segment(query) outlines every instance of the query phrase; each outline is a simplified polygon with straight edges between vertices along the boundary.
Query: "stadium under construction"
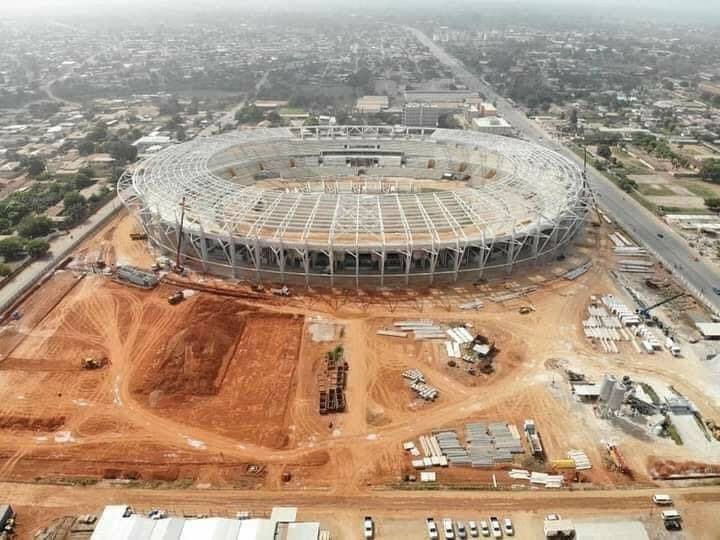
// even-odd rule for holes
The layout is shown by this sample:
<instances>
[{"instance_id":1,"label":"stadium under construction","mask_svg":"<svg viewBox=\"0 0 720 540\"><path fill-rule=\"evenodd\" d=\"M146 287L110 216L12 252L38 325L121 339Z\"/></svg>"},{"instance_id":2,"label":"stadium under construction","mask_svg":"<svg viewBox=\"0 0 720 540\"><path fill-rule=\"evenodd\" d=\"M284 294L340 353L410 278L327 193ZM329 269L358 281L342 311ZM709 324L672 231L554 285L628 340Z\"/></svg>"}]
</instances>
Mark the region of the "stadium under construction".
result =
<instances>
[{"instance_id":1,"label":"stadium under construction","mask_svg":"<svg viewBox=\"0 0 720 540\"><path fill-rule=\"evenodd\" d=\"M592 197L584 174L564 157L544 147L517 139L466 131L440 129L355 126L320 126L236 131L172 146L145 160L121 179L117 189L124 204L137 216L152 243L165 254L174 254L180 242L181 263L200 271L238 279L347 288L421 285L479 278L489 271L509 274L518 266L560 256L585 221Z\"/></svg>"}]
</instances>

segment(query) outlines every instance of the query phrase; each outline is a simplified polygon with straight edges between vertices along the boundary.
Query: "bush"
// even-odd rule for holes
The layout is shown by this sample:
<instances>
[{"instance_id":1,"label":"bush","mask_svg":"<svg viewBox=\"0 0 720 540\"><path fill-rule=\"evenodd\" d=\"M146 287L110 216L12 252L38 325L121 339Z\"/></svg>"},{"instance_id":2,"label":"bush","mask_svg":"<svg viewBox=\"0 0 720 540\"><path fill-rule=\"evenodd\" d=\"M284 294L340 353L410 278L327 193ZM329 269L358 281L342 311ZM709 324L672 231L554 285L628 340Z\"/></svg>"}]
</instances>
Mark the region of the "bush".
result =
<instances>
[{"instance_id":1,"label":"bush","mask_svg":"<svg viewBox=\"0 0 720 540\"><path fill-rule=\"evenodd\" d=\"M715 212L719 212L720 210L720 197L710 197L704 199L704 203L706 207L710 210Z\"/></svg>"},{"instance_id":2,"label":"bush","mask_svg":"<svg viewBox=\"0 0 720 540\"><path fill-rule=\"evenodd\" d=\"M0 277L5 277L11 274L12 273L12 269L10 265L4 263L0 263Z\"/></svg>"},{"instance_id":3,"label":"bush","mask_svg":"<svg viewBox=\"0 0 720 540\"><path fill-rule=\"evenodd\" d=\"M43 256L48 253L50 249L50 245L47 241L40 239L34 239L26 242L26 249L29 256L33 258L38 258Z\"/></svg>"},{"instance_id":4,"label":"bush","mask_svg":"<svg viewBox=\"0 0 720 540\"><path fill-rule=\"evenodd\" d=\"M597 155L606 159L610 159L612 157L612 153L610 147L606 144L602 144L597 147Z\"/></svg>"}]
</instances>

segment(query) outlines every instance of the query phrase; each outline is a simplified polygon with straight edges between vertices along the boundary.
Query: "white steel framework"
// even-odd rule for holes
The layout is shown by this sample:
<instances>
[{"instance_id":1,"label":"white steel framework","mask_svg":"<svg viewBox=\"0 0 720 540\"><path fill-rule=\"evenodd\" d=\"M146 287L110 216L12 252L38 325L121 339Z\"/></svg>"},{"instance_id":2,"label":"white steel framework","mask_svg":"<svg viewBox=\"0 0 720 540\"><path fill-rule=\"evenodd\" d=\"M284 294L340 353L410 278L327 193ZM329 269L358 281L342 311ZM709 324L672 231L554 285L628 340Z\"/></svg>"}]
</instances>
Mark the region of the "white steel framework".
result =
<instances>
[{"instance_id":1,"label":"white steel framework","mask_svg":"<svg viewBox=\"0 0 720 540\"><path fill-rule=\"evenodd\" d=\"M589 186L581 171L562 156L543 147L520 140L467 131L383 126L323 126L297 129L280 128L239 131L177 144L145 160L118 183L118 192L125 205L136 215L154 245L173 254L179 238L180 204L186 198L182 245L183 263L211 273L238 278L347 287L428 284L438 279L478 278L489 269L513 270L518 264L558 255L582 226L591 202Z\"/></svg>"}]
</instances>

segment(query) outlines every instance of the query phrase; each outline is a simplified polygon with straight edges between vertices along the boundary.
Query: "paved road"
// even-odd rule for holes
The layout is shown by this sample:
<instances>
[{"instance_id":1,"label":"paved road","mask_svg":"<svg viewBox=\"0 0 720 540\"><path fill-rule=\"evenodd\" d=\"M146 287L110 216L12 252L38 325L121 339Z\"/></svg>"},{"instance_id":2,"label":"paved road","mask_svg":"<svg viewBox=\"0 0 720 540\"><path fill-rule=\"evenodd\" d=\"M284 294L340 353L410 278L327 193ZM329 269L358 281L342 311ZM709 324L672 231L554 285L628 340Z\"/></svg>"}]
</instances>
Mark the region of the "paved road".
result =
<instances>
[{"instance_id":1,"label":"paved road","mask_svg":"<svg viewBox=\"0 0 720 540\"><path fill-rule=\"evenodd\" d=\"M223 115L218 121L212 123L198 134L201 136L209 136L218 133L218 124L222 126L231 125L235 125L235 114L239 111L246 105L247 101L245 99L225 113ZM255 86L255 93L256 95L265 83L270 72L268 69L258 81Z\"/></svg>"},{"instance_id":2,"label":"paved road","mask_svg":"<svg viewBox=\"0 0 720 540\"><path fill-rule=\"evenodd\" d=\"M33 262L0 288L0 313L8 308L15 300L17 295L33 284L49 271L67 255L67 251L73 249L82 242L110 215L118 210L122 203L115 197L68 234L58 237L50 242L51 248L50 258L46 258Z\"/></svg>"},{"instance_id":3,"label":"paved road","mask_svg":"<svg viewBox=\"0 0 720 540\"><path fill-rule=\"evenodd\" d=\"M588 165L587 176L596 193L600 205L608 214L616 219L637 241L660 257L671 270L699 297L720 313L720 296L713 294L712 287L720 287L720 272L702 261L695 261L696 254L682 238L651 213L624 192L594 168ZM434 43L431 39L416 29L408 28L420 42L427 46L440 62L453 70L456 77L473 90L483 93L489 100L497 103L498 111L526 137L533 141L554 149L578 165L583 166L583 160L568 148L550 140L549 135L535 122L527 118L523 112L516 109L504 98L495 92L486 82L470 73L460 62Z\"/></svg>"}]
</instances>

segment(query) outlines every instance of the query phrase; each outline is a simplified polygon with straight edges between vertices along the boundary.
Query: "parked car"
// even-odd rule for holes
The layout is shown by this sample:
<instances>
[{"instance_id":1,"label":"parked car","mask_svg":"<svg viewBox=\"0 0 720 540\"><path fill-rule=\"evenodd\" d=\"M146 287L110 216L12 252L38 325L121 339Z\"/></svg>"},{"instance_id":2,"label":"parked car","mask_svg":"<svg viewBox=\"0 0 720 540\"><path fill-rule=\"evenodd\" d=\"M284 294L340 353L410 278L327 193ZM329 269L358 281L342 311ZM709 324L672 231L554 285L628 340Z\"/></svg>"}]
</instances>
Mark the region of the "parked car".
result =
<instances>
[{"instance_id":1,"label":"parked car","mask_svg":"<svg viewBox=\"0 0 720 540\"><path fill-rule=\"evenodd\" d=\"M671 496L666 494L653 494L652 499L655 504L663 506L664 505L671 505L673 502Z\"/></svg>"},{"instance_id":2,"label":"parked car","mask_svg":"<svg viewBox=\"0 0 720 540\"><path fill-rule=\"evenodd\" d=\"M443 524L444 535L446 540L454 540L455 536L453 522L450 518L443 518L442 522Z\"/></svg>"},{"instance_id":3,"label":"parked car","mask_svg":"<svg viewBox=\"0 0 720 540\"><path fill-rule=\"evenodd\" d=\"M456 525L457 535L460 540L465 540L467 537L467 531L465 525L462 521L458 521Z\"/></svg>"},{"instance_id":4,"label":"parked car","mask_svg":"<svg viewBox=\"0 0 720 540\"><path fill-rule=\"evenodd\" d=\"M491 531L493 538L501 538L503 534L499 518L495 516L490 516L490 525Z\"/></svg>"},{"instance_id":5,"label":"parked car","mask_svg":"<svg viewBox=\"0 0 720 540\"><path fill-rule=\"evenodd\" d=\"M426 518L426 525L428 536L430 540L439 540L439 535L438 531L437 526L433 518L429 517L430 518Z\"/></svg>"},{"instance_id":6,"label":"parked car","mask_svg":"<svg viewBox=\"0 0 720 540\"><path fill-rule=\"evenodd\" d=\"M468 530L471 537L475 538L479 536L479 532L477 524L475 521L468 521Z\"/></svg>"},{"instance_id":7,"label":"parked car","mask_svg":"<svg viewBox=\"0 0 720 540\"><path fill-rule=\"evenodd\" d=\"M510 518L505 518L503 522L504 533L509 536L513 536L514 534L514 530L512 522Z\"/></svg>"},{"instance_id":8,"label":"parked car","mask_svg":"<svg viewBox=\"0 0 720 540\"><path fill-rule=\"evenodd\" d=\"M489 526L487 521L481 520L479 524L480 530L483 537L488 537L491 535Z\"/></svg>"},{"instance_id":9,"label":"parked car","mask_svg":"<svg viewBox=\"0 0 720 540\"><path fill-rule=\"evenodd\" d=\"M370 540L374 539L374 523L373 519L369 516L364 516L364 537L366 540Z\"/></svg>"}]
</instances>

